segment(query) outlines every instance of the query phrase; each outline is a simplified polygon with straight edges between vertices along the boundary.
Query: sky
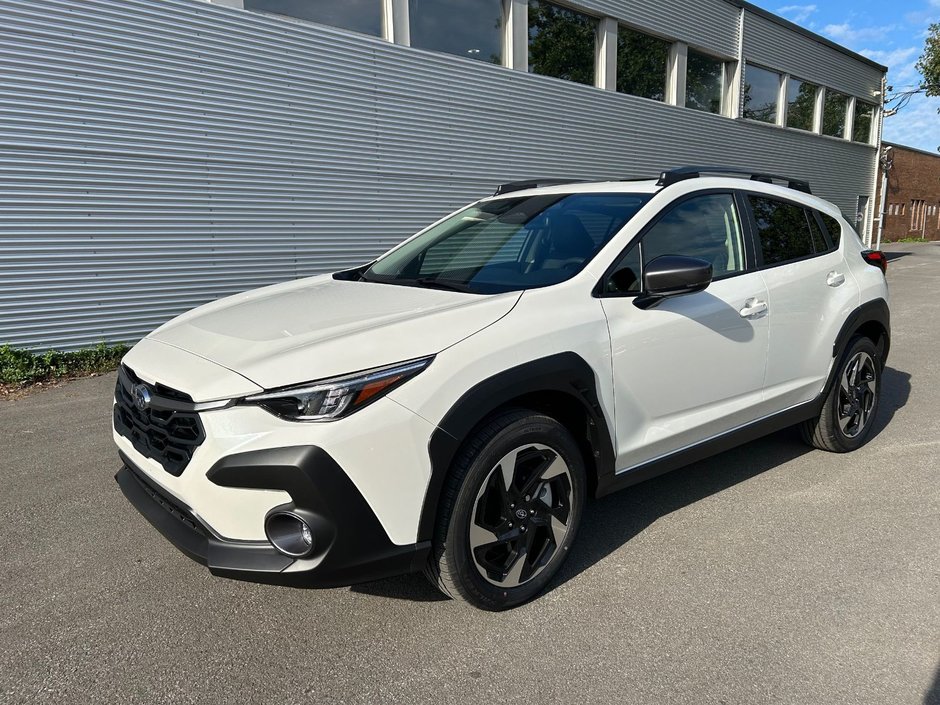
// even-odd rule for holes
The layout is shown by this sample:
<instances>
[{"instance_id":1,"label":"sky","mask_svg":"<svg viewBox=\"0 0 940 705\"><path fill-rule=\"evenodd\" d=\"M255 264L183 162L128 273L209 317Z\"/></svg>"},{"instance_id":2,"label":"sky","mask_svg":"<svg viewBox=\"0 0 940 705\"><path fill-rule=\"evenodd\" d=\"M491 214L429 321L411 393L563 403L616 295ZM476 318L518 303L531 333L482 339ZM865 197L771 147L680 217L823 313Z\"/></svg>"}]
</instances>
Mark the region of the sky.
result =
<instances>
[{"instance_id":1,"label":"sky","mask_svg":"<svg viewBox=\"0 0 940 705\"><path fill-rule=\"evenodd\" d=\"M915 65L924 48L928 25L940 22L940 0L895 0L875 3L870 0L830 0L804 4L799 0L750 0L755 4L832 40L889 68L888 83L896 92L916 87L922 79ZM917 95L895 115L885 119L883 140L934 152L940 147L940 97L933 98Z\"/></svg>"}]
</instances>

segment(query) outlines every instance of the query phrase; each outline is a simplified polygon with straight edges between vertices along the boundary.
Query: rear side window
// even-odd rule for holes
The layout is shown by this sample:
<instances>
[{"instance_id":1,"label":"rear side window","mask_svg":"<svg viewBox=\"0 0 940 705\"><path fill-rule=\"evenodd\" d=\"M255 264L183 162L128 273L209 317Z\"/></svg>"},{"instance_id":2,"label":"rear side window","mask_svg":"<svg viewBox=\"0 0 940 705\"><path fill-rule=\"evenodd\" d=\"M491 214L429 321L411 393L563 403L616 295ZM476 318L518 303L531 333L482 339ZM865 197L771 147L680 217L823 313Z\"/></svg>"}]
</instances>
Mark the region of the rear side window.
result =
<instances>
[{"instance_id":1,"label":"rear side window","mask_svg":"<svg viewBox=\"0 0 940 705\"><path fill-rule=\"evenodd\" d=\"M805 209L798 205L760 196L750 195L748 197L756 225L764 266L775 265L803 258L814 254L813 236Z\"/></svg>"}]
</instances>

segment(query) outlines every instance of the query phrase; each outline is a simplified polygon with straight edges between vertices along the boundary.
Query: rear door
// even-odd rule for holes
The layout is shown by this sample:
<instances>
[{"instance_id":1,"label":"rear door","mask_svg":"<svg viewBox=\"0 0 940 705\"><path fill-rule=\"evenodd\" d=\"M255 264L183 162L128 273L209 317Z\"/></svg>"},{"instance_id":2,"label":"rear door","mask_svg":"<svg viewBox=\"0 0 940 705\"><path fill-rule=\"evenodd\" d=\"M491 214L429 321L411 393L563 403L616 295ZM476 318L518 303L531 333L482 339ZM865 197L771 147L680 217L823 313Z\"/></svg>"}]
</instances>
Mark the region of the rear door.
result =
<instances>
[{"instance_id":1,"label":"rear door","mask_svg":"<svg viewBox=\"0 0 940 705\"><path fill-rule=\"evenodd\" d=\"M858 304L857 285L843 258L841 250L821 228L816 211L796 202L752 192L744 194L756 245L759 270L767 289L770 334L764 397L772 411L780 411L815 398L822 389L832 362L832 348L841 325Z\"/></svg>"}]
</instances>

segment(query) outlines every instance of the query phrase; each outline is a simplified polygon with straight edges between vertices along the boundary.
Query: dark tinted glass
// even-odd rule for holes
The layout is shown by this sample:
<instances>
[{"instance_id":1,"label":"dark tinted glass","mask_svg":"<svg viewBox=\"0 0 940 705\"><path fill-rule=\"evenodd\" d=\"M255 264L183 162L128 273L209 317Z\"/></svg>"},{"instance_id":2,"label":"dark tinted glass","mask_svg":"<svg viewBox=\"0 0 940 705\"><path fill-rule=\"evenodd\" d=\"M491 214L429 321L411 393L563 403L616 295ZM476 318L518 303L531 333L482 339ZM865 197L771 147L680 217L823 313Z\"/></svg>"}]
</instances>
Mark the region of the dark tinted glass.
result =
<instances>
[{"instance_id":1,"label":"dark tinted glass","mask_svg":"<svg viewBox=\"0 0 940 705\"><path fill-rule=\"evenodd\" d=\"M813 241L805 211L802 207L796 205L758 196L748 196L757 226L764 265L773 265L801 258L814 253Z\"/></svg>"},{"instance_id":2,"label":"dark tinted glass","mask_svg":"<svg viewBox=\"0 0 940 705\"><path fill-rule=\"evenodd\" d=\"M787 88L787 116L786 123L788 127L811 131L813 127L817 86L797 79L789 78Z\"/></svg>"},{"instance_id":3,"label":"dark tinted glass","mask_svg":"<svg viewBox=\"0 0 940 705\"><path fill-rule=\"evenodd\" d=\"M621 25L618 29L617 72L617 91L629 94L661 101L665 100L666 70L670 46L669 42L637 31Z\"/></svg>"},{"instance_id":4,"label":"dark tinted glass","mask_svg":"<svg viewBox=\"0 0 940 705\"><path fill-rule=\"evenodd\" d=\"M823 122L823 134L835 137L844 137L846 119L847 115L847 98L845 95L827 90L825 96Z\"/></svg>"},{"instance_id":5,"label":"dark tinted glass","mask_svg":"<svg viewBox=\"0 0 940 705\"><path fill-rule=\"evenodd\" d=\"M838 221L834 218L821 212L822 219L829 233L831 241L835 247L838 247L841 239L842 229Z\"/></svg>"},{"instance_id":6,"label":"dark tinted glass","mask_svg":"<svg viewBox=\"0 0 940 705\"><path fill-rule=\"evenodd\" d=\"M502 63L502 0L409 0L410 38L411 46L444 52L497 64Z\"/></svg>"},{"instance_id":7,"label":"dark tinted glass","mask_svg":"<svg viewBox=\"0 0 940 705\"><path fill-rule=\"evenodd\" d=\"M551 285L573 277L636 213L649 199L649 194L569 194L513 197L486 201L469 207L445 220L377 261L364 275L367 280L393 284L462 289L477 293L496 293Z\"/></svg>"},{"instance_id":8,"label":"dark tinted glass","mask_svg":"<svg viewBox=\"0 0 940 705\"><path fill-rule=\"evenodd\" d=\"M750 119L771 123L776 123L780 86L780 74L754 66L746 66L743 105L743 117Z\"/></svg>"},{"instance_id":9,"label":"dark tinted glass","mask_svg":"<svg viewBox=\"0 0 940 705\"><path fill-rule=\"evenodd\" d=\"M686 106L694 109L719 114L721 110L723 84L724 64L721 60L689 49L687 59Z\"/></svg>"},{"instance_id":10,"label":"dark tinted glass","mask_svg":"<svg viewBox=\"0 0 940 705\"><path fill-rule=\"evenodd\" d=\"M806 215L808 220L814 248L815 252L824 252L830 249L816 219L813 211L809 210L805 210Z\"/></svg>"},{"instance_id":11,"label":"dark tinted glass","mask_svg":"<svg viewBox=\"0 0 940 705\"><path fill-rule=\"evenodd\" d=\"M869 143L871 140L871 131L874 109L873 105L857 101L855 109L855 114L853 126L853 140L862 143Z\"/></svg>"},{"instance_id":12,"label":"dark tinted glass","mask_svg":"<svg viewBox=\"0 0 940 705\"><path fill-rule=\"evenodd\" d=\"M729 194L708 194L691 198L671 208L644 236L642 242L644 266L660 255L680 255L704 259L712 264L715 278L744 269L741 231L733 197Z\"/></svg>"},{"instance_id":13,"label":"dark tinted glass","mask_svg":"<svg viewBox=\"0 0 940 705\"><path fill-rule=\"evenodd\" d=\"M531 0L528 4L529 32L529 72L591 85L595 83L595 56L597 19L541 0Z\"/></svg>"},{"instance_id":14,"label":"dark tinted glass","mask_svg":"<svg viewBox=\"0 0 940 705\"><path fill-rule=\"evenodd\" d=\"M345 0L338 2L331 0L244 0L245 9L272 13L289 16L377 36L382 35L382 5L380 0Z\"/></svg>"}]
</instances>

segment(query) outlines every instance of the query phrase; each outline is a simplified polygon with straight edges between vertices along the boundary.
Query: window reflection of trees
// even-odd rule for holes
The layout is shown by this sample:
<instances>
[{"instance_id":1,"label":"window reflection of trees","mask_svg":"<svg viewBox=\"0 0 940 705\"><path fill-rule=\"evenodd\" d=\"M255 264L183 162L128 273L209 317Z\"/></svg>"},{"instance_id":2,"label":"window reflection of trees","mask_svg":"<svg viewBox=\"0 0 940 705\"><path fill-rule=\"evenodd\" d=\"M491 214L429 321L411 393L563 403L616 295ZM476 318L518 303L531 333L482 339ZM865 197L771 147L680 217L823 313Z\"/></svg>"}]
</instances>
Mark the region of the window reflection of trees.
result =
<instances>
[{"instance_id":1,"label":"window reflection of trees","mask_svg":"<svg viewBox=\"0 0 940 705\"><path fill-rule=\"evenodd\" d=\"M592 17L539 0L529 0L529 71L539 74L590 85L595 83L595 60L597 21Z\"/></svg>"},{"instance_id":2,"label":"window reflection of trees","mask_svg":"<svg viewBox=\"0 0 940 705\"><path fill-rule=\"evenodd\" d=\"M665 101L666 69L670 45L668 41L639 32L620 25L618 29L617 71L617 91L660 101Z\"/></svg>"},{"instance_id":3,"label":"window reflection of trees","mask_svg":"<svg viewBox=\"0 0 940 705\"><path fill-rule=\"evenodd\" d=\"M806 213L804 209L796 205L752 195L749 199L758 230L764 264L778 264L813 254L814 249Z\"/></svg>"}]
</instances>

